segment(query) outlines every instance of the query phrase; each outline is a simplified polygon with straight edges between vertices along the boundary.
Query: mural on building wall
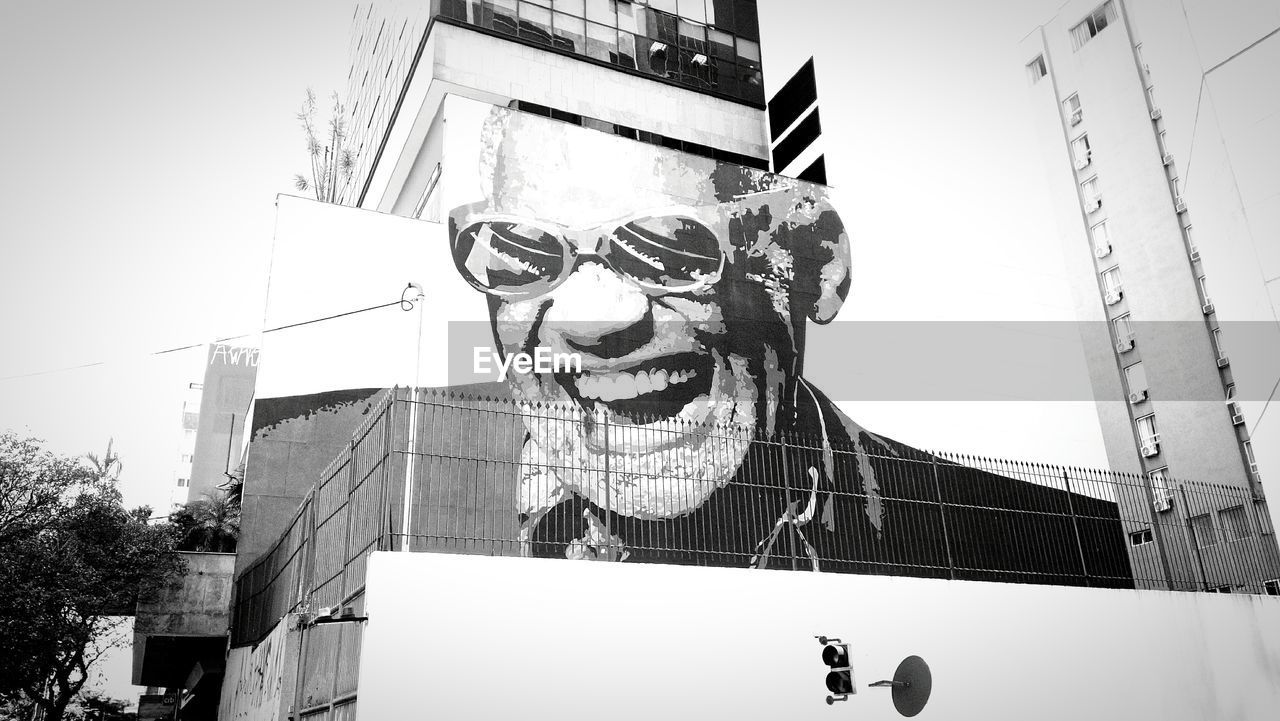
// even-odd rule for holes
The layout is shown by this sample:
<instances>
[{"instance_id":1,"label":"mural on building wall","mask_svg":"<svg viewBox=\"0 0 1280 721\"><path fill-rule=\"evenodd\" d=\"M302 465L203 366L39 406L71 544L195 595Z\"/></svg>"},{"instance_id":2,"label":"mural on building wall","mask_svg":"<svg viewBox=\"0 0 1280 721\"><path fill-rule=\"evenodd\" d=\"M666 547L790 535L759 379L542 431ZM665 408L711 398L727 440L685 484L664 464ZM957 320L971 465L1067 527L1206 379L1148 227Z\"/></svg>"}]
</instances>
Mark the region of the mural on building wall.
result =
<instances>
[{"instance_id":1,"label":"mural on building wall","mask_svg":"<svg viewBox=\"0 0 1280 721\"><path fill-rule=\"evenodd\" d=\"M808 323L825 324L836 316L850 288L850 239L823 186L637 143L502 108L492 108L480 129L478 200L457 204L448 216L450 247L459 273L488 303L494 342L507 363L517 357L564 360L541 368L527 362L506 375L510 393L522 409L527 436L520 454L517 505L522 552L528 555L611 560L674 560L661 549L692 547L724 555L725 564L764 567L781 562L817 569L880 571L862 561L907 543L915 544L922 573L947 566L939 532L916 501L937 498L927 455L863 429L802 376ZM1008 494L1019 481L974 471L992 493ZM971 548L1002 553L985 545L983 524L966 524ZM1114 505L1086 499L1104 507L1098 513L1115 519ZM849 344L849 361L872 351ZM885 471L916 460L917 472Z\"/></svg>"},{"instance_id":2,"label":"mural on building wall","mask_svg":"<svg viewBox=\"0 0 1280 721\"><path fill-rule=\"evenodd\" d=\"M287 663L297 663L296 638L290 643L290 630L287 624L278 624L268 635L252 648L235 649L228 654L226 671L222 687L219 718L228 721L274 721L280 718L290 699L283 698L283 683Z\"/></svg>"}]
</instances>

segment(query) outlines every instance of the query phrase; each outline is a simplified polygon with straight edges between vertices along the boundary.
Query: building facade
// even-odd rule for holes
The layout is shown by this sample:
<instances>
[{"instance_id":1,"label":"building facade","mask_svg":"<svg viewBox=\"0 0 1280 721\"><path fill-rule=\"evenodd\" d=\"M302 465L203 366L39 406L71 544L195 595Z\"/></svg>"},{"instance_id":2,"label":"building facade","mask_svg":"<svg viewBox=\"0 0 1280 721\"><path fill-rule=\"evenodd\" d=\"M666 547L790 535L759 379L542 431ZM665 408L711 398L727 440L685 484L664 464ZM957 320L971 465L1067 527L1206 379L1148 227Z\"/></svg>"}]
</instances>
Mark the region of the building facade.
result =
<instances>
[{"instance_id":1,"label":"building facade","mask_svg":"<svg viewBox=\"0 0 1280 721\"><path fill-rule=\"evenodd\" d=\"M1150 478L1151 498L1139 500L1166 514L1177 509L1209 547L1231 542L1246 524L1253 534L1271 532L1257 455L1259 427L1269 427L1266 413L1278 373L1257 350L1276 336L1275 303L1265 301L1275 288L1231 256L1265 240L1276 202L1255 188L1259 217L1250 229L1241 192L1221 192L1224 158L1211 147L1225 142L1197 125L1196 105L1175 104L1176 113L1162 107L1162 77L1176 90L1209 76L1182 66L1195 44L1155 3L1073 1L1023 40L1030 101L1052 190L1067 271L1073 290L1110 467ZM1167 481L1172 478L1204 479L1223 489L1245 489L1244 503L1228 492L1224 507L1185 508ZM1274 141L1257 145L1261 152L1275 154ZM1166 59L1167 76L1157 58Z\"/></svg>"}]
</instances>

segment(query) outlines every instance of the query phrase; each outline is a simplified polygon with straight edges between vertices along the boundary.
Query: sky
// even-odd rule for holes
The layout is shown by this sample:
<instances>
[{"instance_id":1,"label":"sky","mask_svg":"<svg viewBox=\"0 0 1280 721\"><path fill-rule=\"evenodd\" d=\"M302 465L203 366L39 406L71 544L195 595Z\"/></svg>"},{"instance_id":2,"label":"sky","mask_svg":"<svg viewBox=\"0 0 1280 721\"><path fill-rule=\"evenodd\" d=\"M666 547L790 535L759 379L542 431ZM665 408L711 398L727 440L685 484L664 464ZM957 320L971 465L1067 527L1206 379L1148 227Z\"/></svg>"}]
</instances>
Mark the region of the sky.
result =
<instances>
[{"instance_id":1,"label":"sky","mask_svg":"<svg viewBox=\"0 0 1280 721\"><path fill-rule=\"evenodd\" d=\"M309 86L322 97L345 89L351 2L55 2L10 0L0 5L0 160L0 338L0 427L42 438L60 454L100 453L110 438L123 461L122 486L127 503L166 506L177 458L182 401L189 382L201 380L204 347L152 355L262 328L277 193L293 193L292 176L308 165L296 115ZM854 241L854 286L843 320L1071 320L1071 310L1029 110L1019 39L1055 13L1059 0L879 3L763 0L760 14L767 90L773 91L812 53L816 58L829 175ZM858 421L913 445L1090 466L1105 465L1093 410L1087 403L1029 403L992 396L990 400L951 404L863 403L856 409Z\"/></svg>"}]
</instances>

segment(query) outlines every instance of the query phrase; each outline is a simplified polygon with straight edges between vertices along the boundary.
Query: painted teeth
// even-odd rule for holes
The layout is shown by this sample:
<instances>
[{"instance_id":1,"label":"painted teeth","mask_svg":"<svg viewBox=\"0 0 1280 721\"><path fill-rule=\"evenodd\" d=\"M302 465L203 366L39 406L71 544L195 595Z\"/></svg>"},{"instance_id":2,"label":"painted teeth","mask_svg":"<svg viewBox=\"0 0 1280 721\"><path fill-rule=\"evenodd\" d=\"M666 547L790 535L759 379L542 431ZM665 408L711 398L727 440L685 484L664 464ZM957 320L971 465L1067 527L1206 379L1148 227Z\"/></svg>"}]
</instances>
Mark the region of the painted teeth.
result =
<instances>
[{"instance_id":1,"label":"painted teeth","mask_svg":"<svg viewBox=\"0 0 1280 721\"><path fill-rule=\"evenodd\" d=\"M697 376L697 372L693 370L670 372L663 370L657 370L652 372L624 373L586 373L575 379L576 388L583 397L607 402L634 398L652 392L661 392L671 385L685 382Z\"/></svg>"}]
</instances>

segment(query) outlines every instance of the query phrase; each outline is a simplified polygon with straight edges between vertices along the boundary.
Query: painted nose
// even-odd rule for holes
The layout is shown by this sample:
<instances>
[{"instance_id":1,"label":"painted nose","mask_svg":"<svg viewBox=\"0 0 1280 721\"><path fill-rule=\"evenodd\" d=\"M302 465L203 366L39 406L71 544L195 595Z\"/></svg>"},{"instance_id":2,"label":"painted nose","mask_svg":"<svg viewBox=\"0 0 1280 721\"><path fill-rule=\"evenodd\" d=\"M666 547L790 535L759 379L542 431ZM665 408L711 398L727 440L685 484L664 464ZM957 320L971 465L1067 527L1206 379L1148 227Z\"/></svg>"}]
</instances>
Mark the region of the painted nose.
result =
<instances>
[{"instance_id":1,"label":"painted nose","mask_svg":"<svg viewBox=\"0 0 1280 721\"><path fill-rule=\"evenodd\" d=\"M640 289L597 260L587 260L579 265L568 278L549 294L551 304L543 318L544 330L556 333L573 349L602 357L619 357L647 343L653 336L652 318L649 297Z\"/></svg>"}]
</instances>

